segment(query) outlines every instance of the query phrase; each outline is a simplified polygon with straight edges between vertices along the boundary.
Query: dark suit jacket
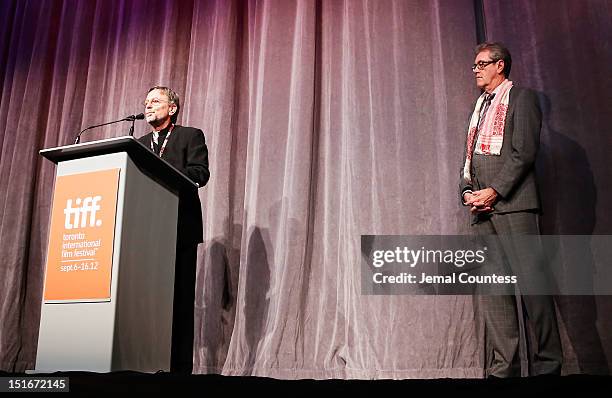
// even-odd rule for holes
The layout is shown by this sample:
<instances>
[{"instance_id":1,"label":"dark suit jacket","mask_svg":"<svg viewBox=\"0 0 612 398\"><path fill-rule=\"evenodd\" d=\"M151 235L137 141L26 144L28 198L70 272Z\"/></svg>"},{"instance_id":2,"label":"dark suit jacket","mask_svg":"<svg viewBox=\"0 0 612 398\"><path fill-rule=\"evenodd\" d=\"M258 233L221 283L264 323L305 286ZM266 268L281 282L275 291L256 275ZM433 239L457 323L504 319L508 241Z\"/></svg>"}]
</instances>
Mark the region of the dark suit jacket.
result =
<instances>
[{"instance_id":1,"label":"dark suit jacket","mask_svg":"<svg viewBox=\"0 0 612 398\"><path fill-rule=\"evenodd\" d=\"M208 153L203 132L198 129L176 125L173 130L167 143L162 158L202 187L209 181L209 174ZM197 245L203 241L203 230L201 204L196 190L186 194L181 194L179 198L177 239L177 246ZM142 143L151 149L152 132L138 139Z\"/></svg>"},{"instance_id":2,"label":"dark suit jacket","mask_svg":"<svg viewBox=\"0 0 612 398\"><path fill-rule=\"evenodd\" d=\"M539 145L542 117L537 95L533 90L513 86L510 92L509 103L506 117L502 149L499 156L488 156L474 154L472 158L472 185L468 185L463 179L463 166L465 162L465 144L460 176L460 195L463 203L463 192L469 189L478 190L490 187L498 192L498 201L493 205L495 213L506 213L540 209L540 205L535 173L535 160Z\"/></svg>"}]
</instances>

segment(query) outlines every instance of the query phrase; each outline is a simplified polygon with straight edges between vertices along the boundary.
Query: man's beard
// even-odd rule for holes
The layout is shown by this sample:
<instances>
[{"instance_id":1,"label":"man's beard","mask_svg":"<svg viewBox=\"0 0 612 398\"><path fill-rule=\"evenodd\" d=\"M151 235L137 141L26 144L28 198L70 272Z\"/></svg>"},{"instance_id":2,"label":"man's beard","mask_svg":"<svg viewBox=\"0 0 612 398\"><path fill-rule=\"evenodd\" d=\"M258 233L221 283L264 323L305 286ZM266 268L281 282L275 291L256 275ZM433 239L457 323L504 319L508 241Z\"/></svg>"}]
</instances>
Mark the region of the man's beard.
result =
<instances>
[{"instance_id":1,"label":"man's beard","mask_svg":"<svg viewBox=\"0 0 612 398\"><path fill-rule=\"evenodd\" d=\"M157 127L163 124L165 120L162 120L158 118L154 115L152 115L152 119L146 118L148 124L149 124L153 127Z\"/></svg>"}]
</instances>

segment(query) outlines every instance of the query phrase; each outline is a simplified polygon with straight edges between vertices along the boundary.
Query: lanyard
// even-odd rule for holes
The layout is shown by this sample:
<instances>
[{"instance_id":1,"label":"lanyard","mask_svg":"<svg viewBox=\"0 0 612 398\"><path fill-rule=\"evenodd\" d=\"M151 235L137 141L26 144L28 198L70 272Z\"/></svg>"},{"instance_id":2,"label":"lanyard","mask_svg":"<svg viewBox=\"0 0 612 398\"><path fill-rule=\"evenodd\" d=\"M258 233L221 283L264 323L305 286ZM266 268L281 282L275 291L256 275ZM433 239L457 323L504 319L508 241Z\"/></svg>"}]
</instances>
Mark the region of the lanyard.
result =
<instances>
[{"instance_id":1,"label":"lanyard","mask_svg":"<svg viewBox=\"0 0 612 398\"><path fill-rule=\"evenodd\" d=\"M163 154L169 138L174 128L174 124L172 124L164 140L159 153L159 157L161 158ZM151 149L154 153L154 144L153 137L151 137L151 144L150 142Z\"/></svg>"}]
</instances>

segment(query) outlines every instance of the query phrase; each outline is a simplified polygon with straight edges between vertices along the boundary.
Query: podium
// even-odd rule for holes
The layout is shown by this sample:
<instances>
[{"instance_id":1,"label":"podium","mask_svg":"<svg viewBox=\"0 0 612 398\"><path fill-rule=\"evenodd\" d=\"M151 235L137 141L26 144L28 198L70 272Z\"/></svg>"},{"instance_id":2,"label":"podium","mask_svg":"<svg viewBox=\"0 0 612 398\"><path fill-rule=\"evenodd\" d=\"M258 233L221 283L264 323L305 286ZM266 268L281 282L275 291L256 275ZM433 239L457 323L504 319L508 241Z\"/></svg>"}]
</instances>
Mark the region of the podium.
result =
<instances>
[{"instance_id":1,"label":"podium","mask_svg":"<svg viewBox=\"0 0 612 398\"><path fill-rule=\"evenodd\" d=\"M196 184L132 137L127 136L42 150L41 155L57 164L53 201L35 372L74 371L106 372L128 370L145 372L168 371L170 366L176 236L179 192L198 189Z\"/></svg>"}]
</instances>

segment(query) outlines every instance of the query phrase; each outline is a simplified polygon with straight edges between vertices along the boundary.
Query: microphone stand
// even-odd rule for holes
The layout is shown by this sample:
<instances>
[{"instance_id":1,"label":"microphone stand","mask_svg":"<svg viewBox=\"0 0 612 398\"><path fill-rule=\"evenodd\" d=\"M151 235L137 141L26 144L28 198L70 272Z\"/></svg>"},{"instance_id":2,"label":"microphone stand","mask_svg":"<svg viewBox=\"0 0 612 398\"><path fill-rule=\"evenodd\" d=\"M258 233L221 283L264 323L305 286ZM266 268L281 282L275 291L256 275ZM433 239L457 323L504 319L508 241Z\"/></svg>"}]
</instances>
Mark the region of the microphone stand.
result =
<instances>
[{"instance_id":1,"label":"microphone stand","mask_svg":"<svg viewBox=\"0 0 612 398\"><path fill-rule=\"evenodd\" d=\"M131 121L132 123L129 130L129 136L133 136L134 134L134 124L136 119L134 117Z\"/></svg>"},{"instance_id":2,"label":"microphone stand","mask_svg":"<svg viewBox=\"0 0 612 398\"><path fill-rule=\"evenodd\" d=\"M132 125L130 129L130 136L133 136L134 128L134 123L136 119L140 119L144 118L144 115L140 114L138 115L131 115L127 117L122 119L109 122L90 126L80 131L77 135L75 139L74 144L79 144L80 142L81 135L86 131L95 128L116 123L127 121L131 121Z\"/></svg>"}]
</instances>

